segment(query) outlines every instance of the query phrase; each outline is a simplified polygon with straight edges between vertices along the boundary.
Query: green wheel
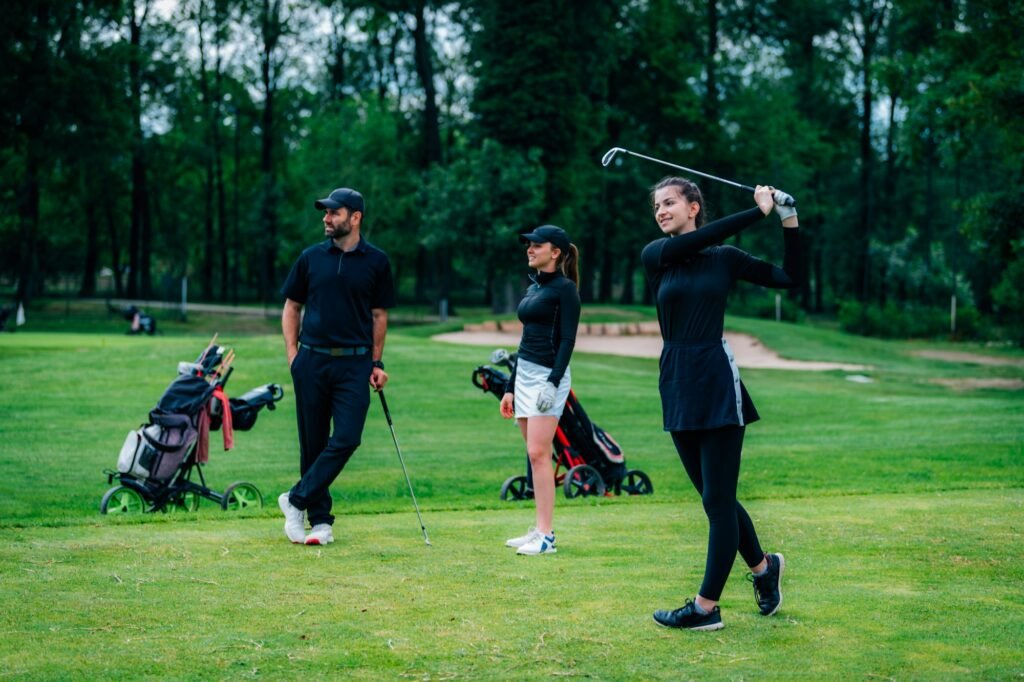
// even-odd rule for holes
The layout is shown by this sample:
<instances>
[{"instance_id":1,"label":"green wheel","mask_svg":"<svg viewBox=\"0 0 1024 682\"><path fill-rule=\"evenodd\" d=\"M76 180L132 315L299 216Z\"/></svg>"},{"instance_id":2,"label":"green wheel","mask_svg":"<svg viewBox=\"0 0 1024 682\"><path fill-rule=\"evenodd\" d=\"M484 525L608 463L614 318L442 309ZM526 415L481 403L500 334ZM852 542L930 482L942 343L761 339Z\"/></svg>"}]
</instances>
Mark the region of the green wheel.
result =
<instances>
[{"instance_id":1,"label":"green wheel","mask_svg":"<svg viewBox=\"0 0 1024 682\"><path fill-rule=\"evenodd\" d=\"M261 508L263 505L263 499L261 493L255 485L247 482L237 482L228 486L223 495L221 505L224 510L237 511L253 508Z\"/></svg>"},{"instance_id":2,"label":"green wheel","mask_svg":"<svg viewBox=\"0 0 1024 682\"><path fill-rule=\"evenodd\" d=\"M197 511L200 505L201 497L199 494L193 491L184 491L171 499L165 507L163 511L171 512L180 511L189 512L193 512Z\"/></svg>"},{"instance_id":3,"label":"green wheel","mask_svg":"<svg viewBox=\"0 0 1024 682\"><path fill-rule=\"evenodd\" d=\"M101 501L100 508L101 514L140 514L146 511L146 505L141 495L133 489L123 486L116 486L107 491Z\"/></svg>"}]
</instances>

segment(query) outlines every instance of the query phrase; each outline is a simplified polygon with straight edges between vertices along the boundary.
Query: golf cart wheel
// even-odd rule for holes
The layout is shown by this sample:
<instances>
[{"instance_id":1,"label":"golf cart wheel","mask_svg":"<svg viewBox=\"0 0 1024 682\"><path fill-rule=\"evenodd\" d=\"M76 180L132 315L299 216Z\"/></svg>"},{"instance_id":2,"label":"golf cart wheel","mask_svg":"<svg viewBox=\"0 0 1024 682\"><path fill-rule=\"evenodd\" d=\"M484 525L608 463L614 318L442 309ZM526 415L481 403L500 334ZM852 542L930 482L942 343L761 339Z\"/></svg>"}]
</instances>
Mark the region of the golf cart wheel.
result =
<instances>
[{"instance_id":1,"label":"golf cart wheel","mask_svg":"<svg viewBox=\"0 0 1024 682\"><path fill-rule=\"evenodd\" d=\"M563 486L565 496L570 499L585 496L604 496L606 489L605 483L597 470L589 465L579 465L572 468L566 473Z\"/></svg>"},{"instance_id":2,"label":"golf cart wheel","mask_svg":"<svg viewBox=\"0 0 1024 682\"><path fill-rule=\"evenodd\" d=\"M184 491L171 499L164 509L164 511L171 512L179 511L192 512L197 511L200 505L201 497L199 494L193 491Z\"/></svg>"},{"instance_id":3,"label":"golf cart wheel","mask_svg":"<svg viewBox=\"0 0 1024 682\"><path fill-rule=\"evenodd\" d=\"M125 486L117 486L108 490L104 495L101 501L100 508L101 513L113 515L126 514L140 514L146 511L147 506L139 492Z\"/></svg>"},{"instance_id":4,"label":"golf cart wheel","mask_svg":"<svg viewBox=\"0 0 1024 682\"><path fill-rule=\"evenodd\" d=\"M623 479L617 486L618 492L624 493L630 495L648 495L653 493L653 486L648 476L643 472L639 470L629 470Z\"/></svg>"},{"instance_id":5,"label":"golf cart wheel","mask_svg":"<svg viewBox=\"0 0 1024 682\"><path fill-rule=\"evenodd\" d=\"M263 499L262 495L256 486L247 482L237 482L228 486L223 495L221 505L224 510L233 511L239 511L252 508L263 508Z\"/></svg>"},{"instance_id":6,"label":"golf cart wheel","mask_svg":"<svg viewBox=\"0 0 1024 682\"><path fill-rule=\"evenodd\" d=\"M514 476L507 479L503 484L501 488L501 499L504 501L519 501L533 498L533 492L528 486L528 480L526 476Z\"/></svg>"}]
</instances>

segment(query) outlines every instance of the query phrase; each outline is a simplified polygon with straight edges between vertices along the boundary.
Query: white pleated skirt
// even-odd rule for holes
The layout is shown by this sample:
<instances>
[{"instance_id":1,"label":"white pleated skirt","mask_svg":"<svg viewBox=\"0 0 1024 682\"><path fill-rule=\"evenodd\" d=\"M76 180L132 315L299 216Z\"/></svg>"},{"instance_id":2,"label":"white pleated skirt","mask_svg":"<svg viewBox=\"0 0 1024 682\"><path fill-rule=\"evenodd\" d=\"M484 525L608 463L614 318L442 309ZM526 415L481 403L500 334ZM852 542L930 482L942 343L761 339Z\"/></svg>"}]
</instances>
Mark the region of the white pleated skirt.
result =
<instances>
[{"instance_id":1,"label":"white pleated skirt","mask_svg":"<svg viewBox=\"0 0 1024 682\"><path fill-rule=\"evenodd\" d=\"M567 367L556 391L556 398L551 408L543 413L537 407L538 396L547 384L552 369L520 358L517 363L514 398L514 410L516 418L525 418L539 416L552 416L560 419L571 388L571 370Z\"/></svg>"}]
</instances>

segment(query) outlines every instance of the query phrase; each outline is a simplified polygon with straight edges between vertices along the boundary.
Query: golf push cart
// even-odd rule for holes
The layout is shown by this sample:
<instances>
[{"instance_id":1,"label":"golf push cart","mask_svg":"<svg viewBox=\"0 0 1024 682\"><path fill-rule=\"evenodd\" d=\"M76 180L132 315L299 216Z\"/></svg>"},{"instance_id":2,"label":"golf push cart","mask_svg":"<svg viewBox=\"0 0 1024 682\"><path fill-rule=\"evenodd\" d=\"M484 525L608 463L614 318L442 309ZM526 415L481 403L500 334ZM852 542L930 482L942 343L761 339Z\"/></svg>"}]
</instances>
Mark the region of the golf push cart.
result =
<instances>
[{"instance_id":1,"label":"golf push cart","mask_svg":"<svg viewBox=\"0 0 1024 682\"><path fill-rule=\"evenodd\" d=\"M254 484L243 481L232 483L222 493L208 487L201 466L208 460L210 431L222 430L225 451L233 446L234 432L251 430L261 409L273 410L285 392L277 383L259 386L236 398L228 398L223 390L233 370L234 351L217 345L215 337L194 363L180 362L177 375L149 415L149 421L129 433L120 452L116 471L104 470L110 484L117 478L120 484L109 489L102 498L99 511L104 514L120 514L179 510L196 511L202 498L211 500L227 511L263 506L262 494ZM191 480L197 474L198 482Z\"/></svg>"},{"instance_id":2,"label":"golf push cart","mask_svg":"<svg viewBox=\"0 0 1024 682\"><path fill-rule=\"evenodd\" d=\"M622 449L610 435L590 420L576 396L571 389L554 435L552 456L555 463L555 482L562 487L567 498L618 494L645 495L653 493L653 486L648 476L640 470L627 469ZM505 367L509 373L490 365L479 365L473 372L472 381L475 386L501 400L517 358L517 353L509 353L504 349L497 349L492 353L491 364ZM528 456L525 474L508 478L501 487L501 500L520 500L533 498L532 474Z\"/></svg>"}]
</instances>

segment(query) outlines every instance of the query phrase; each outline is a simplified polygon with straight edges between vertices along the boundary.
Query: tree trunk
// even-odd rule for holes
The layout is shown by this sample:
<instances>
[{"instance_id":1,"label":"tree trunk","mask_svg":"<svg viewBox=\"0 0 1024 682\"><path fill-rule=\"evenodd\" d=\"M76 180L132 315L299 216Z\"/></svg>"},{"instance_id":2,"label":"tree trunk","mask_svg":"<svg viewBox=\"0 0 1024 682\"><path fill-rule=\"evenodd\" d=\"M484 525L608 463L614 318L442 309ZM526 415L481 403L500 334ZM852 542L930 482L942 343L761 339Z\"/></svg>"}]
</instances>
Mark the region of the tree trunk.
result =
<instances>
[{"instance_id":1,"label":"tree trunk","mask_svg":"<svg viewBox=\"0 0 1024 682\"><path fill-rule=\"evenodd\" d=\"M706 83L706 89L703 104L703 111L707 133L701 143L705 157L712 160L716 167L726 172L729 170L723 167L724 160L720 152L720 133L718 123L720 116L720 92L717 79L717 65L715 60L719 45L719 16L717 0L707 0L706 5L707 31L707 39L704 63ZM706 203L712 206L721 206L721 191L715 183L700 183ZM736 235L736 243L740 244L740 235ZM741 287L739 295L743 295Z\"/></svg>"},{"instance_id":2,"label":"tree trunk","mask_svg":"<svg viewBox=\"0 0 1024 682\"><path fill-rule=\"evenodd\" d=\"M263 51L261 63L261 77L265 98L262 115L261 146L262 206L261 211L262 241L262 266L260 276L260 297L263 302L269 300L275 270L276 222L277 192L273 153L274 135L274 97L276 90L276 73L273 62L281 31L280 0L263 0L262 28L263 38Z\"/></svg>"},{"instance_id":3,"label":"tree trunk","mask_svg":"<svg viewBox=\"0 0 1024 682\"><path fill-rule=\"evenodd\" d=\"M39 209L40 191L39 187L40 143L41 130L37 130L38 126L34 125L30 128L34 131L27 141L25 173L18 192L18 212L21 231L20 243L21 247L19 261L19 275L16 299L27 306L37 291Z\"/></svg>"},{"instance_id":4,"label":"tree trunk","mask_svg":"<svg viewBox=\"0 0 1024 682\"><path fill-rule=\"evenodd\" d=\"M106 197L104 204L105 216L108 229L108 236L110 247L112 275L115 291L115 295L119 298L124 296L124 288L120 244L113 202L110 197Z\"/></svg>"},{"instance_id":5,"label":"tree trunk","mask_svg":"<svg viewBox=\"0 0 1024 682\"><path fill-rule=\"evenodd\" d=\"M96 296L96 274L99 258L98 233L98 220L96 202L90 197L86 202L85 210L87 223L86 228L86 243L81 284L79 291L79 296L85 298Z\"/></svg>"},{"instance_id":6,"label":"tree trunk","mask_svg":"<svg viewBox=\"0 0 1024 682\"><path fill-rule=\"evenodd\" d=\"M132 126L131 176L132 180L131 203L131 222L129 244L129 266L127 294L130 298L148 292L149 252L143 252L144 244L148 249L149 243L148 199L143 134L141 120L141 32L149 7L148 2L144 3L142 16L137 19L136 8L133 0L129 20L130 44L129 73Z\"/></svg>"},{"instance_id":7,"label":"tree trunk","mask_svg":"<svg viewBox=\"0 0 1024 682\"><path fill-rule=\"evenodd\" d=\"M422 168L427 169L432 165L441 162L441 147L439 117L432 55L433 51L426 27L425 10L426 0L415 0L414 15L415 24L413 30L415 65L424 93L424 109L422 115ZM442 272L445 279L442 286L441 298L447 298L450 285L449 277L453 270L451 249L442 249L440 255L443 260ZM418 282L425 275L418 257L416 275ZM492 281L486 284L485 298L491 296ZM392 45L397 43L397 36ZM449 311L452 306L449 300Z\"/></svg>"},{"instance_id":8,"label":"tree trunk","mask_svg":"<svg viewBox=\"0 0 1024 682\"><path fill-rule=\"evenodd\" d=\"M612 291L614 280L614 270L615 260L606 238L601 240L600 253L600 272L598 298L599 302L611 302L613 294Z\"/></svg>"},{"instance_id":9,"label":"tree trunk","mask_svg":"<svg viewBox=\"0 0 1024 682\"><path fill-rule=\"evenodd\" d=\"M873 96L872 81L872 65L879 32L884 22L887 9L887 0L883 0L877 8L874 4L877 0L863 0L859 5L859 17L862 22L863 36L856 36L861 51L862 63L862 103L860 139L860 213L859 217L860 255L857 269L858 285L858 297L861 302L870 301L871 277L870 244L872 236L873 206L873 157L871 142Z\"/></svg>"},{"instance_id":10,"label":"tree trunk","mask_svg":"<svg viewBox=\"0 0 1024 682\"><path fill-rule=\"evenodd\" d=\"M413 33L416 70L424 90L424 107L422 119L423 149L424 168L441 160L441 146L439 126L439 113L436 101L436 93L432 55L432 47L426 31L425 18L425 0L416 0L414 13L415 23Z\"/></svg>"},{"instance_id":11,"label":"tree trunk","mask_svg":"<svg viewBox=\"0 0 1024 682\"><path fill-rule=\"evenodd\" d=\"M636 266L636 249L628 249L624 269L624 278L623 287L620 299L620 303L626 305L632 305L635 301L635 285L634 285Z\"/></svg>"},{"instance_id":12,"label":"tree trunk","mask_svg":"<svg viewBox=\"0 0 1024 682\"><path fill-rule=\"evenodd\" d=\"M594 301L595 294L594 287L594 276L585 276L585 274L581 269L580 278L579 294L582 302L589 303ZM591 233L586 233L583 238L581 250L583 254L596 254L596 241L594 237Z\"/></svg>"},{"instance_id":13,"label":"tree trunk","mask_svg":"<svg viewBox=\"0 0 1024 682\"><path fill-rule=\"evenodd\" d=\"M333 3L330 10L333 30L332 35L332 50L333 60L329 66L330 88L333 97L339 101L345 98L344 89L347 77L346 68L346 51L347 43L345 34L347 19L343 6L337 14Z\"/></svg>"}]
</instances>

